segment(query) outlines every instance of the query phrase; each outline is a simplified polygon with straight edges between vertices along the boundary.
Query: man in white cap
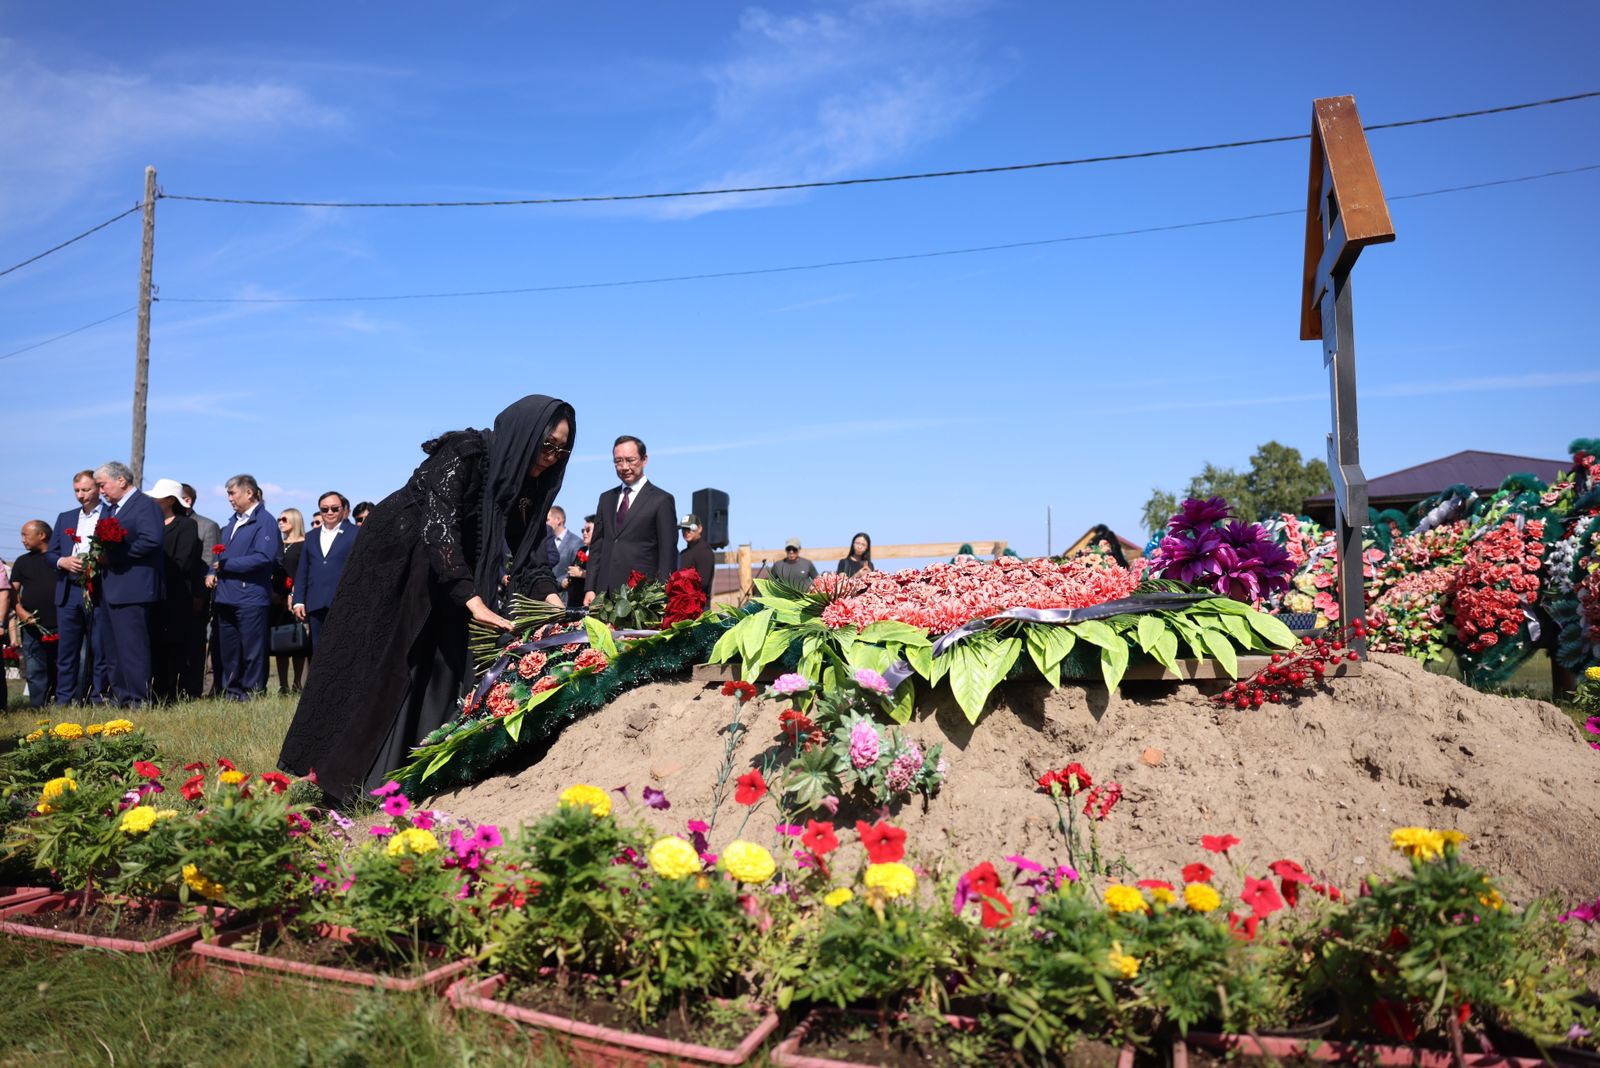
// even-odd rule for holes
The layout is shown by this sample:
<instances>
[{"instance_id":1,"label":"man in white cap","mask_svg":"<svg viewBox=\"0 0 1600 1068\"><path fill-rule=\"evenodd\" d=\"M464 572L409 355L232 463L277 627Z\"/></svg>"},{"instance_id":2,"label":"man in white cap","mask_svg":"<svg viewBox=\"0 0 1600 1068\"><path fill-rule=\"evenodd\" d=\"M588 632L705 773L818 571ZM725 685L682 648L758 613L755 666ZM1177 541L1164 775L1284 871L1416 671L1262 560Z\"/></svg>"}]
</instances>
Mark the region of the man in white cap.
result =
<instances>
[{"instance_id":1,"label":"man in white cap","mask_svg":"<svg viewBox=\"0 0 1600 1068\"><path fill-rule=\"evenodd\" d=\"M775 580L802 592L808 592L819 574L812 561L800 556L801 544L798 538L792 537L785 541L785 558L774 565L772 569L772 575Z\"/></svg>"}]
</instances>

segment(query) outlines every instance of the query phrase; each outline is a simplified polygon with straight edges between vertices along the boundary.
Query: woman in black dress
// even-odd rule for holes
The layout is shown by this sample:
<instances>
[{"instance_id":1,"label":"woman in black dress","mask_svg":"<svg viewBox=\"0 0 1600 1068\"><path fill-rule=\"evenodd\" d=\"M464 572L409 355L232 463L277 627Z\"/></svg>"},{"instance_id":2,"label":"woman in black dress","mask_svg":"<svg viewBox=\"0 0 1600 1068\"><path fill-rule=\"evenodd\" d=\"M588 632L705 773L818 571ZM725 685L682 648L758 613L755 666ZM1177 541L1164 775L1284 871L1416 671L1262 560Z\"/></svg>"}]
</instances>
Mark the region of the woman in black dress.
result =
<instances>
[{"instance_id":1,"label":"woman in black dress","mask_svg":"<svg viewBox=\"0 0 1600 1068\"><path fill-rule=\"evenodd\" d=\"M351 550L316 651L317 660L280 753L279 767L301 776L314 771L323 790L339 803L351 802L408 761L410 749L454 715L473 678L468 647L468 619L505 631L511 624L498 610L517 592L561 605L545 549L547 512L558 493L576 436L575 413L566 402L535 394L500 412L493 430L456 430L422 445L428 456L404 486L376 505Z\"/></svg>"},{"instance_id":2,"label":"woman in black dress","mask_svg":"<svg viewBox=\"0 0 1600 1068\"><path fill-rule=\"evenodd\" d=\"M297 571L305 543L304 517L298 509L288 507L279 515L278 524L282 541L272 580L272 602L269 614L269 625L274 628L298 622L290 611L289 604L293 578ZM307 657L304 652L290 654L274 654L281 693L300 693L304 681Z\"/></svg>"},{"instance_id":3,"label":"woman in black dress","mask_svg":"<svg viewBox=\"0 0 1600 1068\"><path fill-rule=\"evenodd\" d=\"M161 507L164 520L163 542L165 599L157 603L151 617L151 648L154 698L159 701L172 702L178 700L180 683L187 668L194 620L203 603L205 566L199 539L197 524L181 501L181 485L173 480L161 479L152 486L149 493Z\"/></svg>"},{"instance_id":4,"label":"woman in black dress","mask_svg":"<svg viewBox=\"0 0 1600 1068\"><path fill-rule=\"evenodd\" d=\"M852 540L850 551L847 556L839 561L836 572L850 577L863 570L875 570L871 557L871 538L866 532L858 532Z\"/></svg>"}]
</instances>

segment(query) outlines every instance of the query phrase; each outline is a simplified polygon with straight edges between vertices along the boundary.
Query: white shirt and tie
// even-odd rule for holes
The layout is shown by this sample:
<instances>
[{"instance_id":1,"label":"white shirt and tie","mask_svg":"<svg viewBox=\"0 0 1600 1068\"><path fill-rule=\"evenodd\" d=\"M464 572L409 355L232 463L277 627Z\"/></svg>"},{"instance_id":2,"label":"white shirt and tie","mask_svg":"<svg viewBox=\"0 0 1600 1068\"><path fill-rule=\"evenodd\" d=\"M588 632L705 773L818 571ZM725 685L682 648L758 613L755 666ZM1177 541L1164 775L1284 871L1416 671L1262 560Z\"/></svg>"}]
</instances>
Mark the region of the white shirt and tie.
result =
<instances>
[{"instance_id":1,"label":"white shirt and tie","mask_svg":"<svg viewBox=\"0 0 1600 1068\"><path fill-rule=\"evenodd\" d=\"M615 516L617 528L621 526L632 503L637 500L639 494L647 483L647 477L641 474L637 481L631 485L624 483L619 494L618 508Z\"/></svg>"}]
</instances>

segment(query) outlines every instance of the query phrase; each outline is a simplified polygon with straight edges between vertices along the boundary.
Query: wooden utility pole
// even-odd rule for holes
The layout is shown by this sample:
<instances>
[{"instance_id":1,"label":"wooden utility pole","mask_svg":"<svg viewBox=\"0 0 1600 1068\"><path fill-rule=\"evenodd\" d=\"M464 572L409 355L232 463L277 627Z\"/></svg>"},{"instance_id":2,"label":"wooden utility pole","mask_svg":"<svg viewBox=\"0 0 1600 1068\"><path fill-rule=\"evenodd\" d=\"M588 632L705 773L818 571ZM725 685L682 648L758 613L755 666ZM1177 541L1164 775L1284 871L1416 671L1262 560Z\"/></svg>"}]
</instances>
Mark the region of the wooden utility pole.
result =
<instances>
[{"instance_id":1,"label":"wooden utility pole","mask_svg":"<svg viewBox=\"0 0 1600 1068\"><path fill-rule=\"evenodd\" d=\"M139 289L136 352L136 366L132 410L132 438L130 465L136 486L141 488L146 439L148 382L155 206L157 197L156 168L150 165L145 171L145 191Z\"/></svg>"},{"instance_id":2,"label":"wooden utility pole","mask_svg":"<svg viewBox=\"0 0 1600 1068\"><path fill-rule=\"evenodd\" d=\"M1327 439L1329 469L1334 489L1337 538L1337 567L1341 617L1347 625L1365 619L1363 531L1368 519L1367 483L1360 466L1352 296L1349 278L1360 252L1367 245L1394 241L1395 233L1353 96L1318 99L1314 102L1302 285L1301 340L1321 340L1330 379L1332 430ZM1351 634L1348 639L1364 660L1368 648L1364 638Z\"/></svg>"}]
</instances>

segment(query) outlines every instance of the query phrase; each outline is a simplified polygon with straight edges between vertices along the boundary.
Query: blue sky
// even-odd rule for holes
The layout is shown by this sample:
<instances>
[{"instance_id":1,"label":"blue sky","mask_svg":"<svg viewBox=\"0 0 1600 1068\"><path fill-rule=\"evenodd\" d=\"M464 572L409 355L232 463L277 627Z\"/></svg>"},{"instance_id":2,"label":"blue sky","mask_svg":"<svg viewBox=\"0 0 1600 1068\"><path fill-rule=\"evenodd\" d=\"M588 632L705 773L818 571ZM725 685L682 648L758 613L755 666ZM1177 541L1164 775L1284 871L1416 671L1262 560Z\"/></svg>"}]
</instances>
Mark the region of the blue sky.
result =
<instances>
[{"instance_id":1,"label":"blue sky","mask_svg":"<svg viewBox=\"0 0 1600 1068\"><path fill-rule=\"evenodd\" d=\"M580 516L611 483L610 440L632 432L651 446L650 476L682 502L704 485L729 492L735 542L839 544L860 528L882 543L997 537L1042 553L1048 505L1058 547L1097 521L1133 536L1150 487L1178 488L1205 462L1237 466L1269 438L1321 456L1329 412L1318 344L1298 341L1299 216L994 252L723 279L477 298L318 304L188 304L178 298L325 297L569 285L890 256L1150 227L1303 207L1308 149L1298 142L1162 159L816 191L626 204L420 210L272 209L163 200L158 207L147 480L171 476L202 487L202 511L223 516L222 481L246 470L269 486L268 505L307 508L323 488L376 500L403 483L429 435L490 420L502 405L529 391L566 397L579 411L579 443L561 502ZM1336 21L1305 5L1051 5L955 0L865 0L791 5L282 4L266 11L195 3L159 4L136 19L0 1L0 268L135 204L149 163L167 194L310 200L455 200L622 193L815 180L1066 158L1306 132L1313 98L1352 92L1369 124L1592 91L1600 9L1591 4L1344 4ZM1469 447L1558 458L1571 438L1599 434L1600 362L1589 313L1600 276L1593 254L1598 171L1392 204L1398 242L1367 251L1355 279L1364 468L1372 476ZM19 522L69 507L71 472L127 453L135 319L130 315L0 363L9 399L0 492L0 555L15 553ZM1391 195L1599 164L1600 100L1371 134L1378 172ZM134 304L140 231L133 217L0 280L0 353L30 345Z\"/></svg>"}]
</instances>

